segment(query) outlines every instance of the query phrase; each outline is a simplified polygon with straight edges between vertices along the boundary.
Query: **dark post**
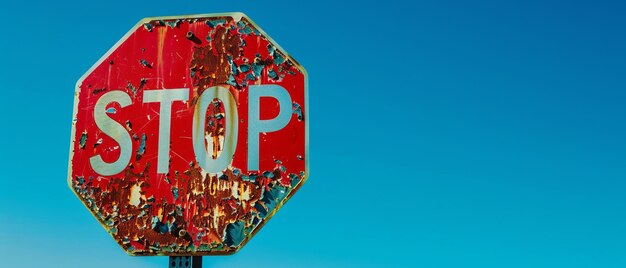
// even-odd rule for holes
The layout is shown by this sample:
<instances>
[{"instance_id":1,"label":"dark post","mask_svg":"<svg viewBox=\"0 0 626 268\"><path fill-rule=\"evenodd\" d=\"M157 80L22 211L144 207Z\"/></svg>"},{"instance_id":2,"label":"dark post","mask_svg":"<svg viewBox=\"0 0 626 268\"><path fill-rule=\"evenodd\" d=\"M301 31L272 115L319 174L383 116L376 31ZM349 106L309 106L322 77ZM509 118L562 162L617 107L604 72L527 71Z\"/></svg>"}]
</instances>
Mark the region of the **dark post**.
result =
<instances>
[{"instance_id":1,"label":"dark post","mask_svg":"<svg viewBox=\"0 0 626 268\"><path fill-rule=\"evenodd\" d=\"M169 259L169 268L202 268L202 256L170 256Z\"/></svg>"}]
</instances>

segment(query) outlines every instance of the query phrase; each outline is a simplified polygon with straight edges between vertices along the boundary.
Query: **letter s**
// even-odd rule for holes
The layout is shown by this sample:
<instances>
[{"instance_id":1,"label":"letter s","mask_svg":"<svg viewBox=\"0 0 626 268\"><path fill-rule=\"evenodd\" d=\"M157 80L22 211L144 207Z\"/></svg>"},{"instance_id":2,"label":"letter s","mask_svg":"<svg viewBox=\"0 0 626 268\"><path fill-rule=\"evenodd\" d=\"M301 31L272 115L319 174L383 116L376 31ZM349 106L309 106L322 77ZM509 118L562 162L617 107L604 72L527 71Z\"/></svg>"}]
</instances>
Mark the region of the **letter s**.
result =
<instances>
[{"instance_id":1,"label":"letter s","mask_svg":"<svg viewBox=\"0 0 626 268\"><path fill-rule=\"evenodd\" d=\"M122 91L117 90L108 92L99 98L95 105L94 112L94 119L97 126L102 132L116 141L120 147L120 154L118 159L112 163L108 163L103 161L100 155L93 156L89 159L93 170L97 173L104 176L109 176L117 174L124 170L129 163L132 153L132 144L130 135L124 127L106 114L106 108L110 103L117 102L121 108L125 107L131 104L132 102L129 95Z\"/></svg>"}]
</instances>

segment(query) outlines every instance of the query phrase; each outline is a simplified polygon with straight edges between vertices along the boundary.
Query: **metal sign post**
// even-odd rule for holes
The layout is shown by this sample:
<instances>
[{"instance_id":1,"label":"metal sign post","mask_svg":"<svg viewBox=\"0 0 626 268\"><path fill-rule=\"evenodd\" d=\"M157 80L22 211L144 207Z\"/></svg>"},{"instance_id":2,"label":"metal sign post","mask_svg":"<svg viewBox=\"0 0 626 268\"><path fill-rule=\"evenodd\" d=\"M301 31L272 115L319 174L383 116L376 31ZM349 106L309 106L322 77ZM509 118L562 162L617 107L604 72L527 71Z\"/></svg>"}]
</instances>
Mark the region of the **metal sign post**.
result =
<instances>
[{"instance_id":1,"label":"metal sign post","mask_svg":"<svg viewBox=\"0 0 626 268\"><path fill-rule=\"evenodd\" d=\"M169 259L169 268L201 268L202 266L202 256L170 256Z\"/></svg>"}]
</instances>

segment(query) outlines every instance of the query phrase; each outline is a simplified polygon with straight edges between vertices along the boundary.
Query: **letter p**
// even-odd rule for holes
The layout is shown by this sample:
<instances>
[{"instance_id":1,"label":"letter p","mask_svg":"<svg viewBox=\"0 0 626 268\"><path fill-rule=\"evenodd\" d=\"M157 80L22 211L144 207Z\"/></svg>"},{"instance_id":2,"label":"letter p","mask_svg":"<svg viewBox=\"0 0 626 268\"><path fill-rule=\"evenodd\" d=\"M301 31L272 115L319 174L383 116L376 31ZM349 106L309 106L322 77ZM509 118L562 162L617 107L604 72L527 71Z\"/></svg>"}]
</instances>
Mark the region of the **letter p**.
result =
<instances>
[{"instance_id":1,"label":"letter p","mask_svg":"<svg viewBox=\"0 0 626 268\"><path fill-rule=\"evenodd\" d=\"M291 106L291 97L284 87L277 85L251 85L249 88L249 96L248 143L248 170L258 170L259 160L259 133L272 132L282 129L289 123L292 113ZM272 119L260 120L260 101L261 97L271 97L277 100L279 104L279 115Z\"/></svg>"}]
</instances>

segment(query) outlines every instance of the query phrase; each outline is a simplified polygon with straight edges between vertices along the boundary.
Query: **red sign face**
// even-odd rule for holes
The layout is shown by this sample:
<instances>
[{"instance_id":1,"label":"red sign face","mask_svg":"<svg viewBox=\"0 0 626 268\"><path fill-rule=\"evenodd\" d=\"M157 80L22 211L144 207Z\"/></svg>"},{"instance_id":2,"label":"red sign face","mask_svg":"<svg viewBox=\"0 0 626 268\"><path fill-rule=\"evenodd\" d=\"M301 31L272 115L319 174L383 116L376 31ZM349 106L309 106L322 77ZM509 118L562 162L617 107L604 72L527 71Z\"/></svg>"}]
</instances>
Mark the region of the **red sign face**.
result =
<instances>
[{"instance_id":1,"label":"red sign face","mask_svg":"<svg viewBox=\"0 0 626 268\"><path fill-rule=\"evenodd\" d=\"M132 29L77 82L69 168L69 186L125 251L132 255L205 255L230 254L239 250L299 188L308 176L307 74L303 68L242 13L144 19Z\"/></svg>"}]
</instances>

